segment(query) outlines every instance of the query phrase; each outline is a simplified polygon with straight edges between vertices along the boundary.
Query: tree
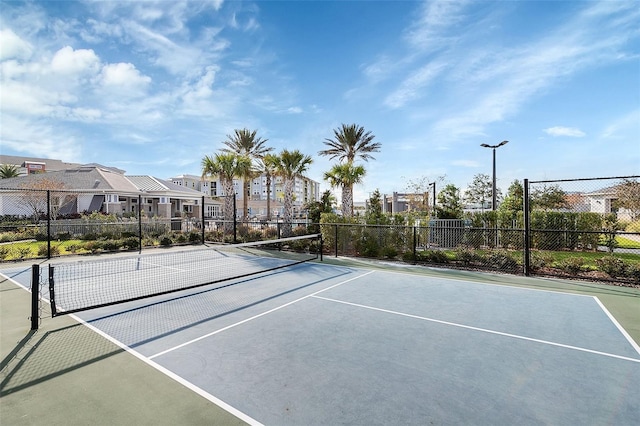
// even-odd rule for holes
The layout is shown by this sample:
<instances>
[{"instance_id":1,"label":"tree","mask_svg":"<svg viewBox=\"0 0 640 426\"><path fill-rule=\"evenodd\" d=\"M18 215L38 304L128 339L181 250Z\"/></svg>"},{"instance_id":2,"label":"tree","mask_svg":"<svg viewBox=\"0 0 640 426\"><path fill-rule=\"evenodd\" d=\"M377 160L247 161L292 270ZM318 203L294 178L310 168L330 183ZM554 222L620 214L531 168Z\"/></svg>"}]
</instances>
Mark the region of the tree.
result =
<instances>
[{"instance_id":1,"label":"tree","mask_svg":"<svg viewBox=\"0 0 640 426\"><path fill-rule=\"evenodd\" d=\"M438 218L443 219L458 219L462 218L463 210L460 198L460 190L454 184L447 184L437 195L438 205L436 208Z\"/></svg>"},{"instance_id":2,"label":"tree","mask_svg":"<svg viewBox=\"0 0 640 426\"><path fill-rule=\"evenodd\" d=\"M274 149L264 145L268 141L257 136L257 130L251 131L245 128L243 129L235 129L233 135L227 135L227 140L222 143L228 147L222 149L223 152L232 153L248 157L251 161L258 160ZM256 169L249 167L241 177L243 180L243 220L247 220L248 212L248 200L250 196L250 187L251 181L256 175Z\"/></svg>"},{"instance_id":3,"label":"tree","mask_svg":"<svg viewBox=\"0 0 640 426\"><path fill-rule=\"evenodd\" d=\"M16 165L4 164L0 166L0 179L3 179L17 177L20 175L18 168Z\"/></svg>"},{"instance_id":4,"label":"tree","mask_svg":"<svg viewBox=\"0 0 640 426\"><path fill-rule=\"evenodd\" d=\"M469 203L476 204L480 204L483 211L488 200L492 200L492 180L487 174L478 174L474 176L473 182L469 186L465 192L464 200ZM497 188L495 193L499 194L499 190Z\"/></svg>"},{"instance_id":5,"label":"tree","mask_svg":"<svg viewBox=\"0 0 640 426\"><path fill-rule=\"evenodd\" d=\"M499 208L502 211L523 211L524 205L524 189L522 183L517 179L512 182L507 191L507 194Z\"/></svg>"},{"instance_id":6,"label":"tree","mask_svg":"<svg viewBox=\"0 0 640 426\"><path fill-rule=\"evenodd\" d=\"M311 157L303 154L298 150L290 151L284 148L279 155L274 158L276 173L284 179L284 213L283 236L288 237L291 233L292 229L292 212L293 202L295 177L301 177L307 171L309 166L313 161Z\"/></svg>"},{"instance_id":7,"label":"tree","mask_svg":"<svg viewBox=\"0 0 640 426\"><path fill-rule=\"evenodd\" d=\"M382 205L383 201L379 190L377 188L371 195L367 203L366 208L365 218L368 223L379 223L384 216L383 211Z\"/></svg>"},{"instance_id":8,"label":"tree","mask_svg":"<svg viewBox=\"0 0 640 426\"><path fill-rule=\"evenodd\" d=\"M335 198L329 190L327 190L322 193L320 201L314 201L307 203L304 207L308 212L308 218L312 224L318 224L320 223L322 213L333 213L333 205L335 201ZM318 225L314 225L314 229L319 230ZM311 231L314 232L320 232L318 231Z\"/></svg>"},{"instance_id":9,"label":"tree","mask_svg":"<svg viewBox=\"0 0 640 426\"><path fill-rule=\"evenodd\" d=\"M76 199L78 195L62 191L65 187L64 183L45 177L41 177L19 185L19 189L23 190L21 197L17 204L24 206L32 214L34 222L37 223L42 215L48 215L51 217L56 217L60 207L69 203ZM47 212L47 207L48 203L50 208L50 212ZM47 194L49 194L49 202L47 199Z\"/></svg>"},{"instance_id":10,"label":"tree","mask_svg":"<svg viewBox=\"0 0 640 426\"><path fill-rule=\"evenodd\" d=\"M569 208L569 204L566 192L559 187L559 185L549 185L544 184L542 187L536 188L531 192L530 201L532 209L550 210L563 209Z\"/></svg>"},{"instance_id":11,"label":"tree","mask_svg":"<svg viewBox=\"0 0 640 426\"><path fill-rule=\"evenodd\" d=\"M353 217L353 185L361 183L366 173L364 167L360 165L355 165L348 162L347 163L337 164L332 167L329 171L324 173L324 179L328 181L332 187L342 187L342 213L344 217Z\"/></svg>"},{"instance_id":12,"label":"tree","mask_svg":"<svg viewBox=\"0 0 640 426\"><path fill-rule=\"evenodd\" d=\"M266 175L267 197L266 204L267 216L266 220L269 221L271 220L271 195L272 177L276 174L277 160L277 156L269 153L264 155L259 161L259 171Z\"/></svg>"},{"instance_id":13,"label":"tree","mask_svg":"<svg viewBox=\"0 0 640 426\"><path fill-rule=\"evenodd\" d=\"M202 161L202 176L203 180L207 176L219 176L225 194L224 203L225 232L230 232L233 228L233 221L235 214L233 206L235 195L233 183L234 178L247 175L247 169L251 169L252 162L249 157L232 153L224 152L222 153L216 153L213 157L206 155Z\"/></svg>"},{"instance_id":14,"label":"tree","mask_svg":"<svg viewBox=\"0 0 640 426\"><path fill-rule=\"evenodd\" d=\"M370 153L379 152L381 144L372 140L376 137L369 132L365 132L364 128L355 124L350 125L342 124L340 128L334 130L334 139L325 139L324 144L328 146L328 149L320 151L319 155L328 156L332 159L337 159L340 163L333 167L329 172L325 173L325 179L335 182L344 182L344 184L339 184L342 188L342 193L343 215L350 217L353 215L353 184L361 182L366 172L363 166L354 166L354 161L358 158L367 161L374 158Z\"/></svg>"},{"instance_id":15,"label":"tree","mask_svg":"<svg viewBox=\"0 0 640 426\"><path fill-rule=\"evenodd\" d=\"M342 124L341 128L334 129L334 139L325 139L324 144L328 146L328 149L320 151L319 155L328 156L332 159L336 159L340 162L344 162L353 163L357 157L365 161L373 158L371 153L380 151L381 144L372 140L376 137L369 132L365 132L364 128L355 124L348 125Z\"/></svg>"},{"instance_id":16,"label":"tree","mask_svg":"<svg viewBox=\"0 0 640 426\"><path fill-rule=\"evenodd\" d=\"M615 193L616 199L613 204L615 208L623 208L628 211L632 221L640 218L640 183L635 179L624 178L622 183L615 187Z\"/></svg>"}]
</instances>

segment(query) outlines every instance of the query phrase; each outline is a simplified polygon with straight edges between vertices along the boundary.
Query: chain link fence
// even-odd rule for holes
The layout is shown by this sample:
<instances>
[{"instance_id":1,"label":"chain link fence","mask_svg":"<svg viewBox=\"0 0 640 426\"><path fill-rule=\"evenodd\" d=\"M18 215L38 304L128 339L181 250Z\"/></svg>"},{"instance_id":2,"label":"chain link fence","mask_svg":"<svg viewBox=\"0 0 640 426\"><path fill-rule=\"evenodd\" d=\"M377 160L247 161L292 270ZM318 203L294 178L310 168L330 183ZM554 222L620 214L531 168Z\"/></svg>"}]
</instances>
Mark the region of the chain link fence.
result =
<instances>
[{"instance_id":1,"label":"chain link fence","mask_svg":"<svg viewBox=\"0 0 640 426\"><path fill-rule=\"evenodd\" d=\"M466 213L463 219L431 219L426 226L415 226L325 223L321 224L326 253L338 256L355 256L453 268L593 280L640 287L640 184L637 180L639 176L624 177L547 181L525 181L506 196L513 198L495 211ZM516 206L512 210L505 206Z\"/></svg>"}]
</instances>

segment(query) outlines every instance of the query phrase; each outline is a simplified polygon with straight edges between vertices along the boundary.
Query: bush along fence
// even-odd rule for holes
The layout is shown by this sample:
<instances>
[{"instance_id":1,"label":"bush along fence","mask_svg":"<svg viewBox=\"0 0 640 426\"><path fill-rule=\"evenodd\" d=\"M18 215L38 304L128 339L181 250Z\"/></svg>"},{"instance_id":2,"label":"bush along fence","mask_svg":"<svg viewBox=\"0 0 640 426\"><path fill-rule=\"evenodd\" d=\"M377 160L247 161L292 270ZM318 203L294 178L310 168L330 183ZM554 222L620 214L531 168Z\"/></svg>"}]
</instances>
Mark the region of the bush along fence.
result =
<instances>
[{"instance_id":1,"label":"bush along fence","mask_svg":"<svg viewBox=\"0 0 640 426\"><path fill-rule=\"evenodd\" d=\"M634 183L637 176L628 177L553 181L527 181L512 185L501 206L496 211L469 211L460 219L441 219L427 218L411 226L392 224L341 223L335 215L324 215L321 224L326 253L337 256L355 256L453 268L496 271L507 273L575 278L610 282L622 285L640 286L640 183Z\"/></svg>"},{"instance_id":2,"label":"bush along fence","mask_svg":"<svg viewBox=\"0 0 640 426\"><path fill-rule=\"evenodd\" d=\"M200 209L177 217L159 217L146 212L140 207L144 205L142 196L128 197L131 208L122 208L118 211L109 213L104 204L90 205L95 194L76 191L23 189L0 189L0 261L8 261L35 258L48 258L72 254L92 254L123 251L139 251L150 248L192 244L245 242L277 238L283 236L283 221L241 222L235 217L229 220L218 218L204 218L205 206L203 196L199 205ZM292 236L307 234L307 223L302 221L284 229ZM88 208L100 209L92 212L78 213L78 206L83 204L83 197Z\"/></svg>"}]
</instances>

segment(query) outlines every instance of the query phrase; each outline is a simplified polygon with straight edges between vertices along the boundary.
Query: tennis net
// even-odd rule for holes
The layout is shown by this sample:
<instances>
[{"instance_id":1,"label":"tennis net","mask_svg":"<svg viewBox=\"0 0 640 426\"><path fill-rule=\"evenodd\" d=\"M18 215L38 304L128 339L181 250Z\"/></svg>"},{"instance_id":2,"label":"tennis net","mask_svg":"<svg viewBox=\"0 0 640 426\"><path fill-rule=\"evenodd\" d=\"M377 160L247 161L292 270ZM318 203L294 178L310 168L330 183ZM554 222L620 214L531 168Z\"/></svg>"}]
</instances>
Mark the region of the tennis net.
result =
<instances>
[{"instance_id":1,"label":"tennis net","mask_svg":"<svg viewBox=\"0 0 640 426\"><path fill-rule=\"evenodd\" d=\"M148 254L101 260L80 261L71 263L50 264L48 269L49 279L49 292L52 317L141 299L227 281L274 270L321 258L321 234L302 236L239 244L214 246L156 254ZM234 284L228 283L224 287Z\"/></svg>"}]
</instances>

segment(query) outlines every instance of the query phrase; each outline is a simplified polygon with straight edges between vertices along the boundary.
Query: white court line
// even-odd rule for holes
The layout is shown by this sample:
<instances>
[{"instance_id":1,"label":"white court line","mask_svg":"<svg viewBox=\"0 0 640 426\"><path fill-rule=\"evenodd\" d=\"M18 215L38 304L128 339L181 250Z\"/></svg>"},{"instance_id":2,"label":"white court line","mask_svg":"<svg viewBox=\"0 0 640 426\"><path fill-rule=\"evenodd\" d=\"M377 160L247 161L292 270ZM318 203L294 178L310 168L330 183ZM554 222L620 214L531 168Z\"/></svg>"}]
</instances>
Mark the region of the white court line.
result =
<instances>
[{"instance_id":1,"label":"white court line","mask_svg":"<svg viewBox=\"0 0 640 426\"><path fill-rule=\"evenodd\" d=\"M149 357L149 359L153 359L157 357L181 348L219 333L243 324L274 312L308 298L316 296L318 294L349 282L366 276L374 272L372 269L371 271L338 283L326 288L279 306L241 321L222 328L186 342L163 351Z\"/></svg>"},{"instance_id":2,"label":"white court line","mask_svg":"<svg viewBox=\"0 0 640 426\"><path fill-rule=\"evenodd\" d=\"M638 353L640 356L640 347L626 331L618 322L615 318L607 309L597 297L593 296L596 302L612 322L618 329L631 345Z\"/></svg>"},{"instance_id":3,"label":"white court line","mask_svg":"<svg viewBox=\"0 0 640 426\"><path fill-rule=\"evenodd\" d=\"M139 263L146 265L156 266L155 267L167 269L171 269L178 272L186 272L187 270L168 266L151 262L148 262L136 259L128 259L129 261Z\"/></svg>"},{"instance_id":4,"label":"white court line","mask_svg":"<svg viewBox=\"0 0 640 426\"><path fill-rule=\"evenodd\" d=\"M437 323L466 329L523 340L559 347L600 355L624 360L633 362L640 363L640 359L632 358L604 352L597 351L569 345L517 335L476 327L456 323L410 314L359 304L325 297L321 296L313 295L314 298L367 309L397 315Z\"/></svg>"}]
</instances>

